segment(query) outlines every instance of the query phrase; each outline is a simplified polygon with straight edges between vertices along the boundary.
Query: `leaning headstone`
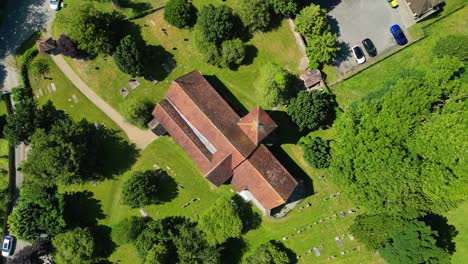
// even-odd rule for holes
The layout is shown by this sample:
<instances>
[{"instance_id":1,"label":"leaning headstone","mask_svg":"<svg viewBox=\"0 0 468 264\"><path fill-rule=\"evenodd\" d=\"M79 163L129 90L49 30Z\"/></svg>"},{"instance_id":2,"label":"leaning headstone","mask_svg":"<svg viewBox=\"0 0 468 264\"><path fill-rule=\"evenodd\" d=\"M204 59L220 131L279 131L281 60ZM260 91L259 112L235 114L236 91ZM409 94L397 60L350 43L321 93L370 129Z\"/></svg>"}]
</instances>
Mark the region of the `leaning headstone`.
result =
<instances>
[{"instance_id":1,"label":"leaning headstone","mask_svg":"<svg viewBox=\"0 0 468 264\"><path fill-rule=\"evenodd\" d=\"M142 209L139 209L140 214L144 217L147 217L148 216L146 212L141 208Z\"/></svg>"},{"instance_id":2,"label":"leaning headstone","mask_svg":"<svg viewBox=\"0 0 468 264\"><path fill-rule=\"evenodd\" d=\"M313 248L313 249L315 256L319 257L321 255L319 249L316 247Z\"/></svg>"}]
</instances>

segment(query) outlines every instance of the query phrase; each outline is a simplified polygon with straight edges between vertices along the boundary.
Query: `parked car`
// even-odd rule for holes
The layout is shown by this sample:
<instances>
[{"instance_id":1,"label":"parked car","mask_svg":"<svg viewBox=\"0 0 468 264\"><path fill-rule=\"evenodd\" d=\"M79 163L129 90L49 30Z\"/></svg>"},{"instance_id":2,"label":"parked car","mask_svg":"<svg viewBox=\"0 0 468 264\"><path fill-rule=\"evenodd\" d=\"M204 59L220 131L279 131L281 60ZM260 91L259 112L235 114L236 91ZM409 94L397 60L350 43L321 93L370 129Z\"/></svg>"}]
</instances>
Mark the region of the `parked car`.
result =
<instances>
[{"instance_id":1,"label":"parked car","mask_svg":"<svg viewBox=\"0 0 468 264\"><path fill-rule=\"evenodd\" d=\"M377 55L377 51L372 41L368 38L367 38L363 40L362 43L365 49L370 57L375 57Z\"/></svg>"},{"instance_id":2,"label":"parked car","mask_svg":"<svg viewBox=\"0 0 468 264\"><path fill-rule=\"evenodd\" d=\"M401 29L399 25L396 24L390 27L390 31L394 37L398 45L404 45L408 43L408 41L405 35L404 34L403 30Z\"/></svg>"},{"instance_id":3,"label":"parked car","mask_svg":"<svg viewBox=\"0 0 468 264\"><path fill-rule=\"evenodd\" d=\"M356 45L352 49L354 56L358 64L361 64L365 62L366 61L364 53L360 47Z\"/></svg>"},{"instance_id":4,"label":"parked car","mask_svg":"<svg viewBox=\"0 0 468 264\"><path fill-rule=\"evenodd\" d=\"M3 239L2 250L2 255L3 257L7 257L10 256L12 248L13 243L14 241L14 237L12 236L7 236Z\"/></svg>"},{"instance_id":5,"label":"parked car","mask_svg":"<svg viewBox=\"0 0 468 264\"><path fill-rule=\"evenodd\" d=\"M60 6L60 0L50 0L49 5L50 3L50 8L53 10L58 11Z\"/></svg>"}]
</instances>

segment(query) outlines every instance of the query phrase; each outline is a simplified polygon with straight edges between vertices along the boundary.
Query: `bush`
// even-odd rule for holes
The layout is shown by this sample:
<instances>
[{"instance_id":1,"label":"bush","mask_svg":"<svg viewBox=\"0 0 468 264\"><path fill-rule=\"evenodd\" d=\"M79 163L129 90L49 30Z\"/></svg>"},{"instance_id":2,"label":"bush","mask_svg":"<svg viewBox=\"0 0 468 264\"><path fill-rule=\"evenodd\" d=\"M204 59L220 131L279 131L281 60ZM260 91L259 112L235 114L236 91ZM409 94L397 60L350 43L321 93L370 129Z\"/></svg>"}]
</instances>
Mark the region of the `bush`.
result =
<instances>
[{"instance_id":1,"label":"bush","mask_svg":"<svg viewBox=\"0 0 468 264\"><path fill-rule=\"evenodd\" d=\"M293 263L289 258L287 251L283 244L279 242L270 241L263 244L258 247L250 256L246 258L245 264L284 264Z\"/></svg>"},{"instance_id":2,"label":"bush","mask_svg":"<svg viewBox=\"0 0 468 264\"><path fill-rule=\"evenodd\" d=\"M134 216L132 216L123 220L117 224L112 228L112 237L115 242L120 245L130 242L133 242L146 227L147 220L145 218Z\"/></svg>"},{"instance_id":3,"label":"bush","mask_svg":"<svg viewBox=\"0 0 468 264\"><path fill-rule=\"evenodd\" d=\"M313 167L318 169L327 168L330 164L330 159L331 159L329 142L324 140L319 137L307 137L300 140L299 145L303 151L303 156L306 161Z\"/></svg>"},{"instance_id":4,"label":"bush","mask_svg":"<svg viewBox=\"0 0 468 264\"><path fill-rule=\"evenodd\" d=\"M159 203L158 193L159 195L160 182L161 178L167 176L165 172L161 170L148 170L143 172L139 171L133 172L130 178L124 184L122 191L122 203L131 207L136 208L148 205L157 204Z\"/></svg>"},{"instance_id":5,"label":"bush","mask_svg":"<svg viewBox=\"0 0 468 264\"><path fill-rule=\"evenodd\" d=\"M285 103L288 97L288 93L287 89L291 82L291 74L283 68L276 64L272 63L267 63L260 69L260 73L256 85L258 87L262 101L266 106L271 107L275 106L279 104Z\"/></svg>"},{"instance_id":6,"label":"bush","mask_svg":"<svg viewBox=\"0 0 468 264\"><path fill-rule=\"evenodd\" d=\"M264 0L242 0L240 4L238 12L241 19L245 26L249 28L251 32L256 31L262 31L266 30L269 26L271 21L271 17L270 8L268 1Z\"/></svg>"},{"instance_id":7,"label":"bush","mask_svg":"<svg viewBox=\"0 0 468 264\"><path fill-rule=\"evenodd\" d=\"M236 39L224 41L222 44L222 56L223 66L227 67L231 67L239 65L242 63L245 57L245 44L238 38L236 38Z\"/></svg>"},{"instance_id":8,"label":"bush","mask_svg":"<svg viewBox=\"0 0 468 264\"><path fill-rule=\"evenodd\" d=\"M95 245L93 237L89 229L85 228L76 228L76 229L63 233L59 234L52 239L52 244L56 250L56 254L54 256L54 260L58 263L76 264L91 263L95 249Z\"/></svg>"},{"instance_id":9,"label":"bush","mask_svg":"<svg viewBox=\"0 0 468 264\"><path fill-rule=\"evenodd\" d=\"M151 113L154 107L153 103L146 99L135 98L131 99L125 101L122 108L123 115L127 121L141 128L145 129L147 124L152 118Z\"/></svg>"},{"instance_id":10,"label":"bush","mask_svg":"<svg viewBox=\"0 0 468 264\"><path fill-rule=\"evenodd\" d=\"M196 19L195 9L189 0L169 0L166 4L164 8L164 18L168 23L177 27L178 28L183 28L190 27Z\"/></svg>"},{"instance_id":11,"label":"bush","mask_svg":"<svg viewBox=\"0 0 468 264\"><path fill-rule=\"evenodd\" d=\"M296 0L269 0L271 7L273 10L275 14L287 16L294 15L298 10L298 4L294 1Z\"/></svg>"},{"instance_id":12,"label":"bush","mask_svg":"<svg viewBox=\"0 0 468 264\"><path fill-rule=\"evenodd\" d=\"M74 42L69 38L65 35L61 34L57 42L57 47L60 53L64 55L72 58L76 58L79 54L79 52L76 43Z\"/></svg>"},{"instance_id":13,"label":"bush","mask_svg":"<svg viewBox=\"0 0 468 264\"><path fill-rule=\"evenodd\" d=\"M203 59L205 62L215 66L221 67L223 64L220 50L219 49L215 44L206 40L200 27L199 26L195 26L195 43L198 50L202 55Z\"/></svg>"},{"instance_id":14,"label":"bush","mask_svg":"<svg viewBox=\"0 0 468 264\"><path fill-rule=\"evenodd\" d=\"M450 35L440 39L437 41L433 49L433 53L438 57L449 56L453 56L458 58L463 61L468 60L468 36L460 34L458 35Z\"/></svg>"},{"instance_id":15,"label":"bush","mask_svg":"<svg viewBox=\"0 0 468 264\"><path fill-rule=\"evenodd\" d=\"M306 128L312 130L318 129L320 126L324 125L328 118L332 112L332 106L326 94L316 90L311 91L301 91L296 98L292 99L288 107L287 112L293 121L299 126L300 130L304 130Z\"/></svg>"},{"instance_id":16,"label":"bush","mask_svg":"<svg viewBox=\"0 0 468 264\"><path fill-rule=\"evenodd\" d=\"M31 63L28 69L30 74L33 76L40 76L45 74L49 72L49 63L48 59L42 56L40 56L31 62Z\"/></svg>"},{"instance_id":17,"label":"bush","mask_svg":"<svg viewBox=\"0 0 468 264\"><path fill-rule=\"evenodd\" d=\"M113 55L114 60L119 69L124 72L129 74L133 77L138 76L142 76L144 73L144 56L140 53L140 49L132 36L128 35L122 39L114 54Z\"/></svg>"},{"instance_id":18,"label":"bush","mask_svg":"<svg viewBox=\"0 0 468 264\"><path fill-rule=\"evenodd\" d=\"M234 16L231 8L225 5L216 6L209 4L202 7L198 17L197 24L199 27L199 31L204 39L208 42L214 43L218 47L226 40L234 38L235 33Z\"/></svg>"}]
</instances>

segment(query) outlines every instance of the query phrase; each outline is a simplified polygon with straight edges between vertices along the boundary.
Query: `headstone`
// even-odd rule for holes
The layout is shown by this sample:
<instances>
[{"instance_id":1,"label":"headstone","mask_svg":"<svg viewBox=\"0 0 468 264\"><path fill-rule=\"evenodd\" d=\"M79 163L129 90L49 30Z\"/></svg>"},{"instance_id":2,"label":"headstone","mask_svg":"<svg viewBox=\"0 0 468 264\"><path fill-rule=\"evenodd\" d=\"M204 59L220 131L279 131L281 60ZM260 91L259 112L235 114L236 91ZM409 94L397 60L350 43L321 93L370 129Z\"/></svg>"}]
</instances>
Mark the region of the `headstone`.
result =
<instances>
[{"instance_id":1,"label":"headstone","mask_svg":"<svg viewBox=\"0 0 468 264\"><path fill-rule=\"evenodd\" d=\"M141 208L142 209L139 209L140 214L144 217L147 217L148 216L146 212Z\"/></svg>"},{"instance_id":2,"label":"headstone","mask_svg":"<svg viewBox=\"0 0 468 264\"><path fill-rule=\"evenodd\" d=\"M56 87L55 83L52 83L51 85L52 91L56 92L54 91L56 91Z\"/></svg>"}]
</instances>

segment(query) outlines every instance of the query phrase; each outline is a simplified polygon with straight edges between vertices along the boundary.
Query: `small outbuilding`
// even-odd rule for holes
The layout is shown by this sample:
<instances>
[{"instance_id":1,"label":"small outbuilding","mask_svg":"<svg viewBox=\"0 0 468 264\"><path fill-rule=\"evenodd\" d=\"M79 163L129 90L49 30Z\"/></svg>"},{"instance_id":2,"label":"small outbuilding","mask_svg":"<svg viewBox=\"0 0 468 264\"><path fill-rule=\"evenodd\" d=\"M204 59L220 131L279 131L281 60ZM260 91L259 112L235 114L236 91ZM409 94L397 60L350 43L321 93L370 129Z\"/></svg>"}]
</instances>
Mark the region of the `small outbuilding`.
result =
<instances>
[{"instance_id":1,"label":"small outbuilding","mask_svg":"<svg viewBox=\"0 0 468 264\"><path fill-rule=\"evenodd\" d=\"M405 0L412 14L415 18L416 21L418 22L431 15L435 12L439 10L440 6L444 3L445 3L445 0Z\"/></svg>"},{"instance_id":2,"label":"small outbuilding","mask_svg":"<svg viewBox=\"0 0 468 264\"><path fill-rule=\"evenodd\" d=\"M300 79L304 81L304 85L308 91L314 89L318 90L322 89L325 85L320 70L316 69L314 70L308 70L302 74L301 73Z\"/></svg>"},{"instance_id":3,"label":"small outbuilding","mask_svg":"<svg viewBox=\"0 0 468 264\"><path fill-rule=\"evenodd\" d=\"M53 51L57 48L56 41L51 37L46 40L37 40L36 43L37 48L39 52L43 54L52 52Z\"/></svg>"}]
</instances>

